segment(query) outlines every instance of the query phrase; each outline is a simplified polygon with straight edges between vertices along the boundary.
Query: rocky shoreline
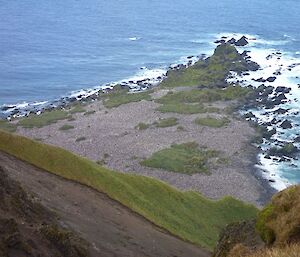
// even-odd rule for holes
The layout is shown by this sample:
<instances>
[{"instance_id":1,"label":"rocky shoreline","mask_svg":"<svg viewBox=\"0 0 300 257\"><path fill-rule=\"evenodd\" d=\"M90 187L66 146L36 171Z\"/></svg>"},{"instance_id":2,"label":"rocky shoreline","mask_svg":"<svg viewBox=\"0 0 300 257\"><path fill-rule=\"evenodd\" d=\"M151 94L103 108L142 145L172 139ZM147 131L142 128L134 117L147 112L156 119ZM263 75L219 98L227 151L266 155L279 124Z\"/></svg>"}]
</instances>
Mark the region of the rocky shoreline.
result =
<instances>
[{"instance_id":1,"label":"rocky shoreline","mask_svg":"<svg viewBox=\"0 0 300 257\"><path fill-rule=\"evenodd\" d=\"M289 96L292 88L281 86L272 86L283 71L276 70L269 76L256 78L253 74L259 73L262 68L251 58L251 52L246 49L241 51L241 67L234 73L232 72L226 79L225 84L221 83L218 87L222 88L226 83L233 84L240 84L251 89L253 94L242 103L238 103L238 116L233 118L237 120L244 119L259 132L259 138L251 132L250 138L247 144L253 142L252 138L256 137L254 146L249 145L246 159L248 160L246 169L253 175L259 183L261 192L259 197L255 199L261 206L270 199L270 197L279 189L273 186L277 183L277 179L272 173L268 178L267 173L262 166L262 154L266 158L272 161L285 162L291 162L291 160L297 160L298 147L293 143L286 143L279 140L274 140L276 147L268 149L265 147L267 140L272 141L277 129L269 126L277 126L283 129L289 129L295 125L287 118L279 120L274 118L270 121L262 122L253 110L264 109L278 115L284 115L291 114L291 110L280 107L284 104L290 101ZM97 89L96 91L88 90L86 94L82 93L62 101L56 106L54 104L45 108L27 112L26 116L32 113L38 115L43 112L54 109L65 109L77 103L85 103L89 105L88 109L103 108L102 101L103 95L112 91L115 85L106 85L105 88ZM159 94L165 90L160 90L158 86L161 82L167 78L169 72L183 70L194 65L197 60L201 60L205 63L210 59L203 56L189 56L187 64L182 64L171 66L166 74L152 79L147 79L135 81L132 80L118 84L122 88L128 88L132 93L141 92L150 88L157 89L154 94ZM64 142L62 146L89 158L97 160L94 150L80 149L67 139L62 139L60 135L51 139L57 129L57 125L53 125L40 129L18 129L18 133L34 138L39 138L46 142L60 145L60 141ZM182 177L175 179L167 173L162 173L158 178L166 181L184 190L194 189L197 190L208 191L207 195L213 198L218 198L220 194L215 192L212 195L207 188L193 184L192 186L182 186L178 179ZM252 40L244 36L238 39L224 37L215 43L220 45L229 44L237 47L241 44L245 47ZM143 109L144 117L147 110L150 107L149 112L156 112L154 108L144 104L137 103L126 105L126 112L135 112L130 105L136 105L136 108ZM113 160L109 163L109 167L121 171L130 170L127 166L115 164L116 160ZM77 117L80 121L74 122L79 129L84 131L83 124L90 121ZM280 56L279 51L271 55L266 56L268 60ZM152 171L146 170L141 174L157 177ZM138 173L141 173L141 167L135 163L132 167L132 170L139 170ZM288 65L288 69L292 69L298 65ZM248 81L247 76L251 76L251 84L247 84ZM111 125L113 128L118 121L113 121ZM116 116L125 115L125 110L120 113ZM248 200L243 196L236 196L241 199ZM20 114L15 114L9 118L17 117ZM155 117L161 118L163 116L155 114ZM128 131L119 132L125 135ZM110 110L106 110L104 114L111 112ZM99 119L105 119L101 114ZM236 195L232 192L227 194ZM199 179L197 183L202 183ZM62 121L57 123L61 125ZM108 137L110 133L106 132ZM111 152L115 152L112 148ZM191 183L187 181L183 183Z\"/></svg>"},{"instance_id":2,"label":"rocky shoreline","mask_svg":"<svg viewBox=\"0 0 300 257\"><path fill-rule=\"evenodd\" d=\"M154 73L152 77L148 77L133 79L123 80L118 82L114 82L99 86L89 89L83 89L73 92L68 95L53 101L48 101L28 103L14 104L5 104L0 107L0 120L5 119L10 120L23 117L26 117L30 115L39 115L44 112L50 111L56 109L62 109L66 108L71 104L78 102L88 102L98 100L101 95L108 93L113 90L116 85L120 86L123 88L127 88L130 92L135 93L141 92L152 89L160 84L166 77L168 71L173 70L178 70L187 68L193 65L198 61L206 58L206 54L202 54L198 56L187 56L185 60L181 63L177 64L173 64L169 66L167 71L161 71ZM141 70L146 70L146 67L141 67Z\"/></svg>"}]
</instances>

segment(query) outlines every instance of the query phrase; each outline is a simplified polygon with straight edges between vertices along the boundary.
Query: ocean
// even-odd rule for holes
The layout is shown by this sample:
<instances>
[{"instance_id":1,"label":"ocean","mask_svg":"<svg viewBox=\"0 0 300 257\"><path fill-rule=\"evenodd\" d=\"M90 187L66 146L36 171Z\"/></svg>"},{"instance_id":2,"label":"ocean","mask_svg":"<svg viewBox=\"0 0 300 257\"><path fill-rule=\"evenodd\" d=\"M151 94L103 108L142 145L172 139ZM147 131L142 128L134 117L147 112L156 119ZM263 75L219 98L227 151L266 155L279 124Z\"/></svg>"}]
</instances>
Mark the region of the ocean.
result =
<instances>
[{"instance_id":1,"label":"ocean","mask_svg":"<svg viewBox=\"0 0 300 257\"><path fill-rule=\"evenodd\" d=\"M291 143L297 135L300 122L299 108L300 90L300 70L298 65L289 70L289 66L300 63L300 35L298 27L300 23L300 1L292 0L281 1L277 0L258 1L216 0L205 1L153 0L114 0L108 1L98 0L32 1L34 0L12 1L0 0L0 106L20 109L47 104L63 97L82 94L112 82L139 80L145 78L156 79L164 75L169 66L186 62L188 56L198 56L202 54L210 55L215 47L214 41L224 35L237 38L243 35L253 39L248 46L241 50L249 50L251 58L263 67L256 73L240 78L244 85L255 84L252 79L269 76L281 67L282 75L271 85L291 87L290 101L282 105L290 111L279 118L288 117L293 124L293 128L284 130L275 125L278 131L272 138ZM260 147L262 148L258 166L263 170L262 174L268 179L274 181L270 184L277 189L282 189L289 185L300 182L300 161L296 159L282 162L266 158L264 151L272 146L275 142L264 142ZM252 110L260 124L274 118L272 111L266 116L264 110ZM280 59L266 57L280 51ZM1 116L10 111L4 108Z\"/></svg>"}]
</instances>

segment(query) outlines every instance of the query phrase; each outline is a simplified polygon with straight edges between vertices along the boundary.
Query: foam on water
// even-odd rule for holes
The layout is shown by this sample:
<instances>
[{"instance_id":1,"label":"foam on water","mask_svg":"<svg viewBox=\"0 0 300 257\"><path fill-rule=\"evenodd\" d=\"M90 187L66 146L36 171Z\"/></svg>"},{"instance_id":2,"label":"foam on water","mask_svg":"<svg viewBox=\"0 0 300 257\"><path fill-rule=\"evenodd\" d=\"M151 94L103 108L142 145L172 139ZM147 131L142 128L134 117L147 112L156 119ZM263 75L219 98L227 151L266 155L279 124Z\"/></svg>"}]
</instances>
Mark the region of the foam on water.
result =
<instances>
[{"instance_id":1,"label":"foam on water","mask_svg":"<svg viewBox=\"0 0 300 257\"><path fill-rule=\"evenodd\" d=\"M293 39L286 35L285 40L271 41L266 40L256 35L252 35L231 33L224 34L218 34L216 38L226 37L227 40L233 38L238 39L244 35L248 38L249 43L247 46L238 48L239 52L248 51L248 56L250 56L251 60L259 64L261 68L257 71L252 71L240 76L236 74L228 79L228 83L238 83L244 86L250 86L258 87L263 84L266 86L271 86L275 88L280 87L286 87L291 88L290 94L286 94L287 99L286 103L281 104L272 109L258 108L247 110L247 112L251 111L255 115L255 119L258 124L265 124L270 122L275 118L283 120L288 120L292 122L294 128L288 129L284 129L279 126L281 123L268 126L269 130L276 128L276 134L272 136L270 141L265 140L260 146L261 152L258 157L259 165L256 166L261 169L263 177L270 181L271 186L278 190L281 190L292 184L300 183L300 161L296 158L285 158L285 162L274 157L267 157L266 151L277 144L275 142L294 142L294 138L299 135L300 117L299 115L300 111L299 101L300 97L300 58L294 54L282 51L283 46ZM254 81L262 78L266 79L270 77L277 77L274 82L263 82ZM273 112L279 108L289 109L286 114L277 114ZM300 147L300 143L294 143L296 146Z\"/></svg>"}]
</instances>

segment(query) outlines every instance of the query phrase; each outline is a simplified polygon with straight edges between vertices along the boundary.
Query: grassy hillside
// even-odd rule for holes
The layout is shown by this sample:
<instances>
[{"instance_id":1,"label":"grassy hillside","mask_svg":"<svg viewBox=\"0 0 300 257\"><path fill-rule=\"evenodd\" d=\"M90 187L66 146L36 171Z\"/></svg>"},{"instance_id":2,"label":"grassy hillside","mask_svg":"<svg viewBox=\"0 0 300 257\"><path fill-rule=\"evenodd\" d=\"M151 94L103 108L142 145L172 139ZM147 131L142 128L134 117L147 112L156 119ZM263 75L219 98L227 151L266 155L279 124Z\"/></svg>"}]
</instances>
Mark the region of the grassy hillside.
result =
<instances>
[{"instance_id":1,"label":"grassy hillside","mask_svg":"<svg viewBox=\"0 0 300 257\"><path fill-rule=\"evenodd\" d=\"M227 197L219 201L212 201L205 198L195 192L182 192L162 182L151 178L135 175L121 174L102 167L91 161L73 154L60 148L39 143L23 137L0 131L0 150L8 153L18 158L62 177L76 181L89 186L106 194L140 214L159 226L184 239L209 249L213 249L217 241L220 230L227 224L236 221L248 219L255 217L258 210L254 207L243 203L230 197Z\"/></svg>"}]
</instances>

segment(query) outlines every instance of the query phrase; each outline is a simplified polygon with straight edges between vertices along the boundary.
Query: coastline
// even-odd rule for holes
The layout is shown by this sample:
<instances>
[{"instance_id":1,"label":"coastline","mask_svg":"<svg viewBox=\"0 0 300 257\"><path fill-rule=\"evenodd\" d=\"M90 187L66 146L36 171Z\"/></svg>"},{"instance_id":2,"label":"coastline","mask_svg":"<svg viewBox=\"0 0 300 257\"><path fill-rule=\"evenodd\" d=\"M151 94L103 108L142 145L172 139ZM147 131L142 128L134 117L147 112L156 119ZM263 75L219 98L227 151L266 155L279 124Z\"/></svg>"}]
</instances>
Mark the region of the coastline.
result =
<instances>
[{"instance_id":1,"label":"coastline","mask_svg":"<svg viewBox=\"0 0 300 257\"><path fill-rule=\"evenodd\" d=\"M264 173L257 163L259 163L258 154L262 151L258 147L253 151L250 138L247 153L248 155L248 150L255 153L243 157L248 164L243 164L242 168L246 168L248 172L254 177L260 188L260 196L250 200L244 195L240 195L228 189L222 191L222 193L211 192L207 187L202 184L200 189L196 184L188 186L181 184L180 180L184 180L183 176L179 176L174 180L175 175L169 172L159 171L153 171L140 166L135 163L132 167L132 171L124 164L117 164L118 160L108 161L106 165L110 168L124 172L131 172L141 174L148 176L152 176L165 181L183 190L197 190L212 198L219 198L228 194L243 200L261 205L268 201L273 194L277 191L270 185L273 183ZM114 85L120 84L121 87L128 88L133 92L140 92L151 88L156 90L154 94L159 94L160 89L159 85L167 77L167 71L164 75L156 76L153 78L139 79L110 84L100 88L78 92L67 100L62 98L61 105L55 106L51 106L50 109L63 109L72 107L75 103L88 103L87 109L93 111L98 114L97 107L101 112L104 108L104 114L112 112L106 108L102 104L98 105L102 100L100 92L108 93L113 89ZM59 145L98 162L104 150L102 148L100 154L98 148L98 157L93 153L88 153L89 150L83 149L79 149L72 144L77 144L77 142L68 143L68 139L61 135L56 135L60 125L64 124L66 121L60 121L56 124L39 129L18 129L18 133L36 139L52 144ZM119 117L126 115L126 112L131 112L131 108L142 109L146 112L147 108L144 108L146 101L135 103L130 103L121 107L124 112L118 113ZM195 60L193 55L186 58L187 63L170 66L170 70L186 69L196 62L205 56L198 56ZM88 120L80 119L80 114L76 114L76 121L72 122L76 124L75 129L82 126L80 123L90 122ZM241 77L234 75L228 80L232 82L235 79L243 81ZM175 115L159 115L155 118L151 117L154 121L163 117L169 117ZM150 112L156 113L157 104L155 107L150 107ZM127 130L121 132L116 136L126 136ZM165 146L172 144L176 141L164 143ZM239 120L239 117L230 116L231 118ZM73 130L62 133L72 134ZM207 185L215 183L211 179ZM36 114L40 115L41 111L37 110ZM154 150L160 150L162 147L158 147ZM141 158L150 157L147 154ZM250 132L248 136L255 136ZM186 180L185 184L190 184ZM96 108L90 107L96 105ZM203 182L198 180L199 184ZM245 119L252 122L253 120ZM109 131L105 134L109 135ZM49 109L45 108L43 111ZM102 119L100 115L98 118ZM260 126L262 125L256 122ZM177 142L181 142L179 139ZM241 182L237 182L236 185ZM145 113L143 116L146 117ZM112 136L115 137L114 133Z\"/></svg>"},{"instance_id":2,"label":"coastline","mask_svg":"<svg viewBox=\"0 0 300 257\"><path fill-rule=\"evenodd\" d=\"M225 128L212 128L200 127L192 122L197 117L207 115L203 114L184 115L180 114L161 114L155 110L160 105L152 101L143 101L127 104L111 109L104 108L102 101L94 101L83 107L89 112L96 111L89 116L82 113L73 114L75 120L70 122L63 120L51 125L40 128L19 128L17 133L49 144L60 146L95 161L101 160L106 167L122 172L137 174L153 177L164 181L184 191L194 190L212 199L219 199L225 196L229 195L254 204L261 207L271 198L272 192L266 182L258 177L254 170L256 149L251 144L251 139L256 135L254 130L247 121L242 120L230 115L231 124ZM215 150L221 151L225 158L230 159L230 164L223 164L212 170L210 175L197 174L188 175L140 166L140 160L149 157L155 152L175 143L183 143L192 141ZM151 128L144 131L139 131L134 127L140 122L154 122L161 118L178 117L179 125L184 126L185 131L178 131L177 127L161 128ZM155 98L167 93L166 91L158 87L152 95ZM75 128L67 131L61 131L60 128L67 123ZM220 102L215 105L226 107L229 103ZM86 137L84 141L76 142L79 137Z\"/></svg>"}]
</instances>

